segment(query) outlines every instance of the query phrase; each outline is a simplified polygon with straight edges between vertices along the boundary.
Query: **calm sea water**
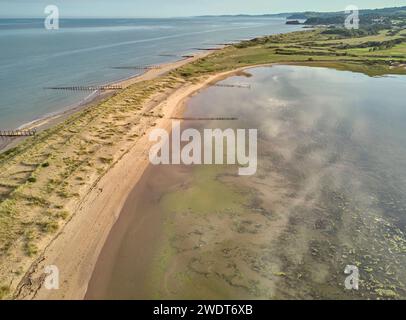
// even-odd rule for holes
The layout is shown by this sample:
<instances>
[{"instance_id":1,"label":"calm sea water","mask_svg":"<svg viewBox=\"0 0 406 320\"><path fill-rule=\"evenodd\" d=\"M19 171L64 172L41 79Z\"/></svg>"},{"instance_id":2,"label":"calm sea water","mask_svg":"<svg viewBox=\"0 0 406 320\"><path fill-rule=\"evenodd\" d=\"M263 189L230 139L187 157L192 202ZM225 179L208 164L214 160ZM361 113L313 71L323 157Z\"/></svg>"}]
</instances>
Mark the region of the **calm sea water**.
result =
<instances>
[{"instance_id":1,"label":"calm sea water","mask_svg":"<svg viewBox=\"0 0 406 320\"><path fill-rule=\"evenodd\" d=\"M284 19L256 18L211 18L104 20L61 20L59 31L48 31L44 29L43 20L37 19L0 19L0 129L10 129L52 113L60 111L86 97L89 93L47 91L42 87L53 86L90 85L101 84L122 79L133 75L140 71L111 69L115 66L150 65L179 59L175 57L164 57L159 55L180 55L192 53L196 47L209 47L219 43L296 30L299 26L287 26Z\"/></svg>"},{"instance_id":2,"label":"calm sea water","mask_svg":"<svg viewBox=\"0 0 406 320\"><path fill-rule=\"evenodd\" d=\"M233 77L224 81L228 84L249 83L252 90L215 87L208 88L190 100L185 113L185 117L238 117L239 121L185 121L182 126L197 128L258 128L258 172L252 177L236 176L237 168L230 166L155 166L146 173L141 184L134 189L102 252L88 291L88 298L237 299L241 298L286 299L354 299L406 297L406 111L404 101L405 76L373 78L360 74L317 68L285 66L250 69L251 78ZM347 265L358 266L360 274L360 287L358 291L345 290L345 270Z\"/></svg>"}]
</instances>

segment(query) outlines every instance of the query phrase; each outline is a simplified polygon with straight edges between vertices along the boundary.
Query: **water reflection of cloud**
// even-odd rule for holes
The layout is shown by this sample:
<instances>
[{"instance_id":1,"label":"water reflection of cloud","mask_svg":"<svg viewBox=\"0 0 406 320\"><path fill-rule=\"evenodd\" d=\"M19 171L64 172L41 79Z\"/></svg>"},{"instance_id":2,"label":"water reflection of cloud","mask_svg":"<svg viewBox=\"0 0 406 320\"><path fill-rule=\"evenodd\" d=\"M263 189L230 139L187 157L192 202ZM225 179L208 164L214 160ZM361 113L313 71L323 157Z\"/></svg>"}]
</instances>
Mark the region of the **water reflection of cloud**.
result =
<instances>
[{"instance_id":1,"label":"water reflection of cloud","mask_svg":"<svg viewBox=\"0 0 406 320\"><path fill-rule=\"evenodd\" d=\"M285 100L280 99L273 97L271 97L267 99L270 106L270 107L277 108L285 108L290 104Z\"/></svg>"}]
</instances>

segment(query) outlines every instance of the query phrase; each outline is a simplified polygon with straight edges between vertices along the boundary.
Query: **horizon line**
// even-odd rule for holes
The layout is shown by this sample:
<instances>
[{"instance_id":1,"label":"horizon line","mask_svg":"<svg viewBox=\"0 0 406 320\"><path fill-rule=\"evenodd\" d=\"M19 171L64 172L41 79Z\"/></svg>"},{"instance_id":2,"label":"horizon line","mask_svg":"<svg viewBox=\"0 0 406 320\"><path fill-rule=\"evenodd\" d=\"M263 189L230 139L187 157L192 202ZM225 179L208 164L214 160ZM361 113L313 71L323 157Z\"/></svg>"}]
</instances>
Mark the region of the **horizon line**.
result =
<instances>
[{"instance_id":1,"label":"horizon line","mask_svg":"<svg viewBox=\"0 0 406 320\"><path fill-rule=\"evenodd\" d=\"M293 11L289 12L269 13L250 13L210 14L205 14L185 16L72 16L60 17L60 19L164 19L187 18L212 17L229 17L246 16L250 17L269 16L273 16L306 13L312 12L317 13L337 13L344 12L344 10L336 11L324 11L306 10L304 11ZM43 19L45 15L36 17L30 16L1 16L0 14L0 19ZM401 8L406 7L404 4L399 6L389 7L384 6L382 7L365 8L360 8L359 11L368 10L375 10L384 9Z\"/></svg>"}]
</instances>

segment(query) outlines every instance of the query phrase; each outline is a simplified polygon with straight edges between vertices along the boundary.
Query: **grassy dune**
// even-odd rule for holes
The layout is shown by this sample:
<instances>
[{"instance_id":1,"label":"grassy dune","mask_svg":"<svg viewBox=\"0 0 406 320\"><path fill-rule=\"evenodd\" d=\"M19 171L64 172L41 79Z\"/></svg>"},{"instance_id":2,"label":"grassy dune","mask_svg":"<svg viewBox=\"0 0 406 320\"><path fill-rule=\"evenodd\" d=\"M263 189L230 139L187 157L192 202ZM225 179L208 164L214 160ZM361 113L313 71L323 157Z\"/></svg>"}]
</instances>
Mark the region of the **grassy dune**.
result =
<instances>
[{"instance_id":1,"label":"grassy dune","mask_svg":"<svg viewBox=\"0 0 406 320\"><path fill-rule=\"evenodd\" d=\"M18 283L49 242L53 239L74 214L84 197L95 187L102 176L134 146L147 129L154 125L156 119L163 116L158 103L177 89L191 82L196 82L211 74L253 65L280 63L326 67L364 73L371 76L390 74L405 74L406 52L406 32L389 36L385 30L378 35L361 38L344 38L340 36L322 34L322 29L261 38L231 46L173 71L156 79L137 83L107 99L73 115L62 123L42 132L35 137L28 138L14 148L0 154L0 298L11 298ZM378 42L400 39L399 43L390 48L378 47Z\"/></svg>"}]
</instances>

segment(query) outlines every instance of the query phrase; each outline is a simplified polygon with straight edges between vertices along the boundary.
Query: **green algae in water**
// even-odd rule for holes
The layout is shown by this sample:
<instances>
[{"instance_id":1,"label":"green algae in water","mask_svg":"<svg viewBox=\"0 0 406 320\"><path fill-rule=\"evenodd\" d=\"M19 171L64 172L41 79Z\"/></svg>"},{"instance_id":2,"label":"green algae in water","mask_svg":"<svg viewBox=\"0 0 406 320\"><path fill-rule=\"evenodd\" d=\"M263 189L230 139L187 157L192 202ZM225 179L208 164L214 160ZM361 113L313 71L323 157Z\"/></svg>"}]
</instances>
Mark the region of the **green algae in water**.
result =
<instances>
[{"instance_id":1,"label":"green algae in water","mask_svg":"<svg viewBox=\"0 0 406 320\"><path fill-rule=\"evenodd\" d=\"M185 212L192 212L198 214L207 214L222 211L229 212L243 212L244 206L249 200L247 193L225 183L220 180L226 169L225 166L212 165L208 166L201 165L193 169L193 176L192 183L184 189L166 194L161 201L161 205L165 212L174 212L178 213Z\"/></svg>"},{"instance_id":2,"label":"green algae in water","mask_svg":"<svg viewBox=\"0 0 406 320\"><path fill-rule=\"evenodd\" d=\"M245 278L235 267L225 272L216 264L221 258L221 251L218 246L209 243L207 248L204 240L197 241L198 237L203 238L208 234L219 233L222 216L233 220L236 216L241 217L248 213L246 207L250 200L250 194L241 186L221 179L229 174L234 175L235 167L214 166L196 166L191 170L192 178L189 184L181 189L165 194L159 202L165 217L164 230L164 238L154 260L149 277L149 292L154 299L169 298L191 298L198 299L207 298L226 299L236 297L236 288L240 291L237 296L246 297L245 291L252 294L260 292L255 282ZM168 286L169 279L176 279L175 284ZM199 231L204 220L206 230ZM228 283L227 287L223 281ZM216 272L211 272L212 268ZM219 281L219 276L223 280Z\"/></svg>"}]
</instances>

